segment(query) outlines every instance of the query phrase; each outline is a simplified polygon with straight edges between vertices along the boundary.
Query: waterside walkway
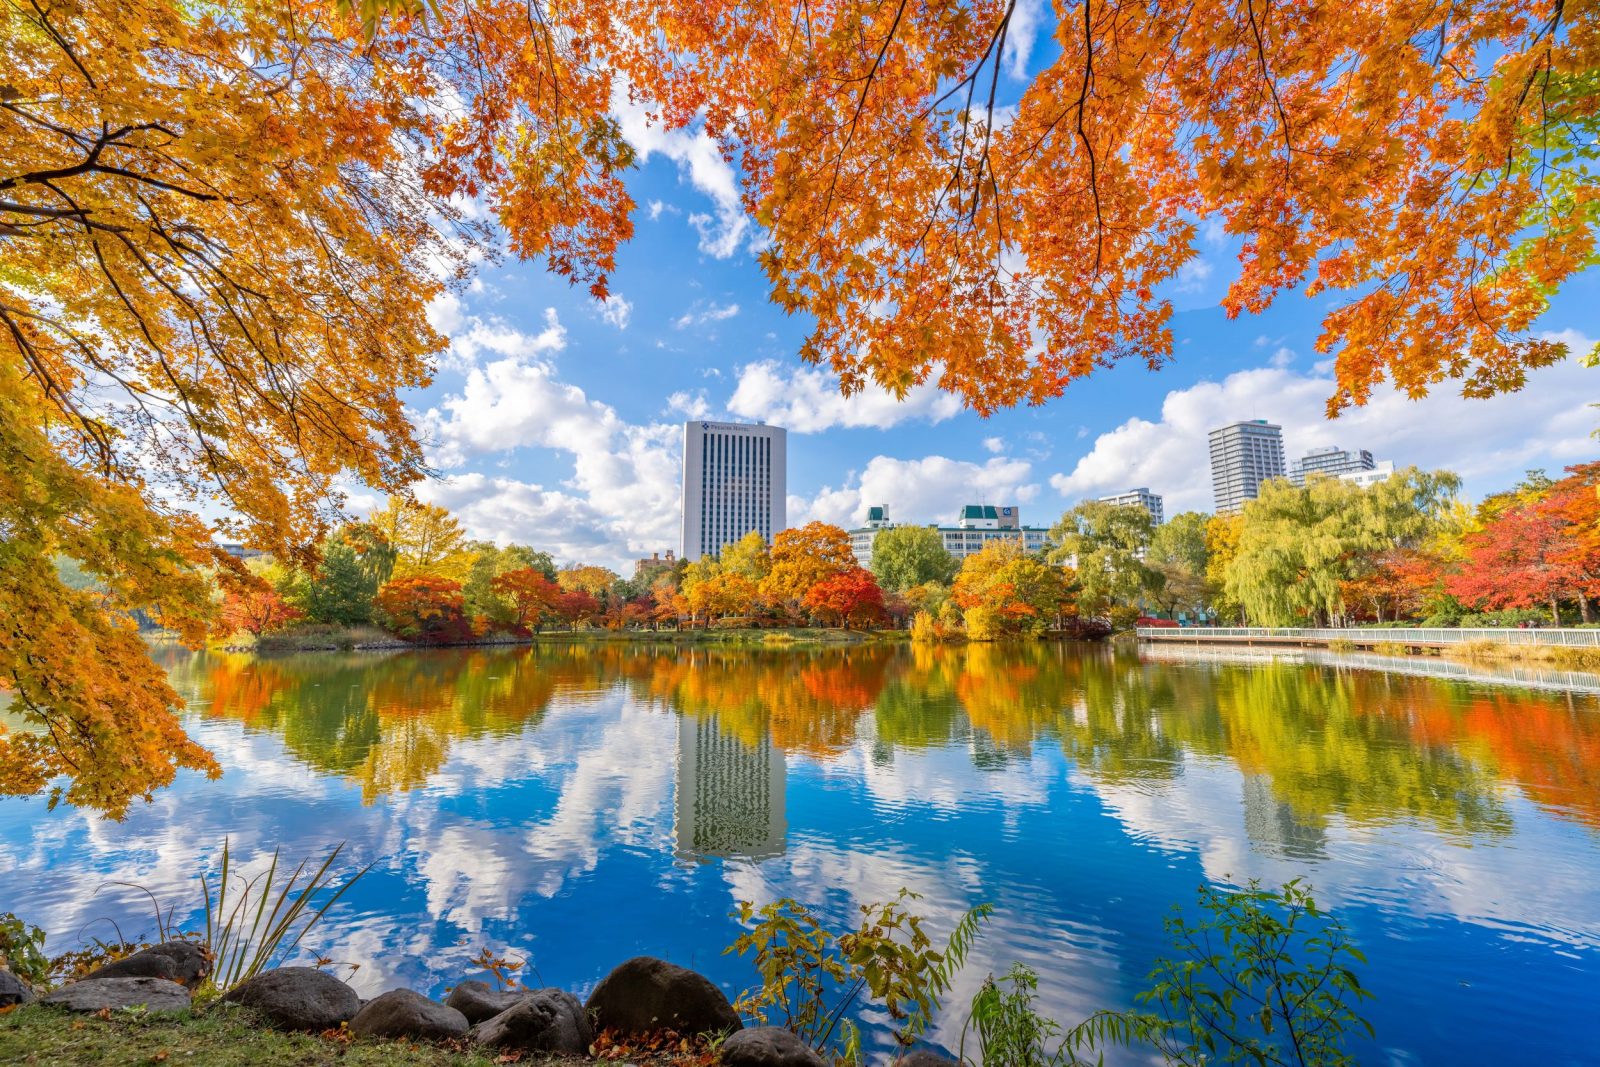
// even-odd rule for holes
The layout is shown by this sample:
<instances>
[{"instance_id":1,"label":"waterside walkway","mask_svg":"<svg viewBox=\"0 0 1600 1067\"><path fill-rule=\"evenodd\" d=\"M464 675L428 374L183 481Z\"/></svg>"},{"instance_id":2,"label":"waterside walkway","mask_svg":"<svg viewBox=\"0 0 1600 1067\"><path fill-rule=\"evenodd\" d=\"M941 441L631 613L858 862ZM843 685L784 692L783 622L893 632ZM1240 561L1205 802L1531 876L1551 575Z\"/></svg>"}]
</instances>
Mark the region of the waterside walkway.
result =
<instances>
[{"instance_id":1,"label":"waterside walkway","mask_svg":"<svg viewBox=\"0 0 1600 1067\"><path fill-rule=\"evenodd\" d=\"M1139 627L1136 632L1140 641L1184 644L1284 645L1300 647L1326 647L1332 645L1372 648L1381 643L1416 648L1439 648L1483 642L1520 646L1540 646L1600 649L1600 629L1422 628L1279 628L1257 627Z\"/></svg>"}]
</instances>

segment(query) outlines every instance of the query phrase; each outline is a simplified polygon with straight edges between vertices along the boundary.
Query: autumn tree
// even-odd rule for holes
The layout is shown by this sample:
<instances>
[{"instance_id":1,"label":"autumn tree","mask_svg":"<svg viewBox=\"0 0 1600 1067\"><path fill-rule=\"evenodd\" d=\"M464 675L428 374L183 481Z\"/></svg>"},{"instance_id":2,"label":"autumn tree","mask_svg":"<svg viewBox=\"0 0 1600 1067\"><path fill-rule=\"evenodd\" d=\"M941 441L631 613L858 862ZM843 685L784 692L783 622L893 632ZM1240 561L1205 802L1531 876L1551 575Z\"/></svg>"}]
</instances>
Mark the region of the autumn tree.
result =
<instances>
[{"instance_id":1,"label":"autumn tree","mask_svg":"<svg viewBox=\"0 0 1600 1067\"><path fill-rule=\"evenodd\" d=\"M792 609L800 608L807 592L824 579L855 567L856 563L847 532L834 525L814 520L802 527L781 531L774 538L770 554L770 570L760 583L760 592L770 603L787 605Z\"/></svg>"},{"instance_id":2,"label":"autumn tree","mask_svg":"<svg viewBox=\"0 0 1600 1067\"><path fill-rule=\"evenodd\" d=\"M992 541L980 551L964 558L951 590L951 600L963 613L970 638L984 640L1008 634L1038 633L1048 628L1068 605L1070 577L1066 569L1043 561L1026 552L1020 540L1006 539Z\"/></svg>"},{"instance_id":3,"label":"autumn tree","mask_svg":"<svg viewBox=\"0 0 1600 1067\"><path fill-rule=\"evenodd\" d=\"M430 640L458 639L466 634L465 604L460 584L449 579L431 576L399 577L386 584L379 592L375 604L379 618L388 629L407 638Z\"/></svg>"},{"instance_id":4,"label":"autumn tree","mask_svg":"<svg viewBox=\"0 0 1600 1067\"><path fill-rule=\"evenodd\" d=\"M883 589L900 592L929 583L948 585L954 577L959 562L944 547L942 536L937 530L928 527L900 526L880 530L873 536L871 570Z\"/></svg>"},{"instance_id":5,"label":"autumn tree","mask_svg":"<svg viewBox=\"0 0 1600 1067\"><path fill-rule=\"evenodd\" d=\"M771 557L766 539L758 531L751 531L735 542L724 547L719 555L719 563L724 571L740 574L751 582L758 583L766 577L771 567Z\"/></svg>"},{"instance_id":6,"label":"autumn tree","mask_svg":"<svg viewBox=\"0 0 1600 1067\"><path fill-rule=\"evenodd\" d=\"M602 612L602 606L599 600L584 589L571 589L558 592L553 608L554 614L574 630L581 624L593 620Z\"/></svg>"},{"instance_id":7,"label":"autumn tree","mask_svg":"<svg viewBox=\"0 0 1600 1067\"><path fill-rule=\"evenodd\" d=\"M1600 463L1572 468L1565 479L1534 488L1506 507L1491 501L1486 524L1463 538L1466 554L1460 572L1447 580L1446 589L1466 603L1495 608L1547 605L1554 625L1560 625L1560 602L1578 602L1584 621L1589 621L1589 600L1600 595L1600 552L1595 542L1596 523L1600 521L1600 500L1596 487L1600 482Z\"/></svg>"},{"instance_id":8,"label":"autumn tree","mask_svg":"<svg viewBox=\"0 0 1600 1067\"><path fill-rule=\"evenodd\" d=\"M558 571L556 577L557 584L565 591L581 591L597 599L605 597L619 579L617 574L607 568L594 565L571 565Z\"/></svg>"},{"instance_id":9,"label":"autumn tree","mask_svg":"<svg viewBox=\"0 0 1600 1067\"><path fill-rule=\"evenodd\" d=\"M853 623L859 624L883 618L885 614L885 603L882 590L871 572L857 566L827 576L812 586L806 593L803 603L808 611L828 622L836 622L847 628Z\"/></svg>"},{"instance_id":10,"label":"autumn tree","mask_svg":"<svg viewBox=\"0 0 1600 1067\"><path fill-rule=\"evenodd\" d=\"M242 631L258 637L265 633L280 629L302 616L301 611L292 605L266 582L240 583L238 587L225 593L219 613L219 620L223 636Z\"/></svg>"},{"instance_id":11,"label":"autumn tree","mask_svg":"<svg viewBox=\"0 0 1600 1067\"><path fill-rule=\"evenodd\" d=\"M473 560L473 552L465 530L446 508L393 495L383 508L371 515L368 521L392 546L396 554L394 574L399 577L438 576L462 583L468 578Z\"/></svg>"},{"instance_id":12,"label":"autumn tree","mask_svg":"<svg viewBox=\"0 0 1600 1067\"><path fill-rule=\"evenodd\" d=\"M521 613L515 604L495 586L495 580L505 574L523 570L532 570L553 582L556 572L549 554L521 545L511 545L501 548L489 542L472 542L465 547L472 560L463 587L467 613L474 618L481 618L493 625L523 625Z\"/></svg>"},{"instance_id":13,"label":"autumn tree","mask_svg":"<svg viewBox=\"0 0 1600 1067\"><path fill-rule=\"evenodd\" d=\"M505 622L514 628L525 631L537 631L544 616L554 614L562 591L539 567L529 566L507 571L495 576L489 583L493 594L510 608Z\"/></svg>"}]
</instances>

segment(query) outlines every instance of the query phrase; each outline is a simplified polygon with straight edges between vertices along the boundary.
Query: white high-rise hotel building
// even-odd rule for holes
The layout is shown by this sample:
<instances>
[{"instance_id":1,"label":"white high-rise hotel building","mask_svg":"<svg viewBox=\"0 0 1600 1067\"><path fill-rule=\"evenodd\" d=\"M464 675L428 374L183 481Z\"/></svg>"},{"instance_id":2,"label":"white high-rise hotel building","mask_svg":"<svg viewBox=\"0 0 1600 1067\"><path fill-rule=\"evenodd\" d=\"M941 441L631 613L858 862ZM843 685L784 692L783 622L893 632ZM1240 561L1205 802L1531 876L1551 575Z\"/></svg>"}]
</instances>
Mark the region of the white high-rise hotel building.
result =
<instances>
[{"instance_id":1,"label":"white high-rise hotel building","mask_svg":"<svg viewBox=\"0 0 1600 1067\"><path fill-rule=\"evenodd\" d=\"M753 530L762 534L769 542L776 533L786 528L786 430L761 424L690 421L684 428L681 557L691 561L717 553Z\"/></svg>"}]
</instances>

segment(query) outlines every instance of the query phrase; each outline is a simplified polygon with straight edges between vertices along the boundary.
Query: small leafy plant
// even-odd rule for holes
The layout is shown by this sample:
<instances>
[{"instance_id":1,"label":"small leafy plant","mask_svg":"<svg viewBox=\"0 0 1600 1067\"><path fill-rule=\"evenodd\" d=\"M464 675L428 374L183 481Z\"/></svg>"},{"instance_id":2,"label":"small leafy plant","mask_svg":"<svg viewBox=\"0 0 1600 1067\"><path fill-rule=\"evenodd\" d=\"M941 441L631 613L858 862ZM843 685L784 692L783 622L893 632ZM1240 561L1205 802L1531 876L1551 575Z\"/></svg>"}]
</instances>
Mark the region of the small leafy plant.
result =
<instances>
[{"instance_id":1,"label":"small leafy plant","mask_svg":"<svg viewBox=\"0 0 1600 1067\"><path fill-rule=\"evenodd\" d=\"M964 913L943 950L935 949L921 919L906 907L919 896L903 888L894 900L861 906L862 922L857 930L839 936L826 929L809 908L787 897L759 909L740 901L734 917L751 928L724 952L753 955L763 984L745 992L734 1005L739 1014L789 1029L813 1048L852 1062L860 1062L860 1033L846 1013L864 991L901 1024L896 1037L907 1043L924 1030L965 959L980 925L993 909L982 904Z\"/></svg>"},{"instance_id":2,"label":"small leafy plant","mask_svg":"<svg viewBox=\"0 0 1600 1067\"><path fill-rule=\"evenodd\" d=\"M1277 892L1262 889L1254 880L1243 891L1226 891L1203 885L1198 895L1204 918L1192 923L1179 912L1166 921L1167 932L1186 958L1159 960L1151 976L1154 986L1137 999L1157 1012L1150 1031L1168 1062L1187 1065L1247 1063L1266 1065L1322 1065L1338 1067L1356 1062L1345 1048L1345 1038L1357 1030L1372 1038L1373 1029L1356 1008L1372 995L1362 987L1353 966L1367 962L1339 920L1318 909L1310 890L1296 878Z\"/></svg>"},{"instance_id":3,"label":"small leafy plant","mask_svg":"<svg viewBox=\"0 0 1600 1067\"><path fill-rule=\"evenodd\" d=\"M49 978L50 964L44 953L45 933L38 927L27 924L11 913L0 914L0 966L4 966L19 978L33 986L43 986Z\"/></svg>"}]
</instances>

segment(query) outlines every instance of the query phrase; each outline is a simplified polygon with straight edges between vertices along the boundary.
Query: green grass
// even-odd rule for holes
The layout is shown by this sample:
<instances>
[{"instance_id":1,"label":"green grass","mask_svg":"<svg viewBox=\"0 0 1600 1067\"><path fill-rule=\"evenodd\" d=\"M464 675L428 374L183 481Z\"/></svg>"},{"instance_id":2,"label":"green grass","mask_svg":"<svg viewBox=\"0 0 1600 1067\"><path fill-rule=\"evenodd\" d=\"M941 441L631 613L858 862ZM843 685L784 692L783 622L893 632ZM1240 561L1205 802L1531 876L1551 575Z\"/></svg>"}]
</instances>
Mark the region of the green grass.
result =
<instances>
[{"instance_id":1,"label":"green grass","mask_svg":"<svg viewBox=\"0 0 1600 1067\"><path fill-rule=\"evenodd\" d=\"M248 1010L218 1003L191 1015L118 1013L108 1020L37 1006L17 1009L0 1016L0 1062L9 1065L168 1065L191 1064L205 1067L307 1067L338 1064L342 1067L491 1067L495 1056L425 1044L355 1039L349 1042L306 1034L285 1034L263 1027ZM526 1055L519 1062L526 1065L574 1064L586 1061Z\"/></svg>"}]
</instances>

